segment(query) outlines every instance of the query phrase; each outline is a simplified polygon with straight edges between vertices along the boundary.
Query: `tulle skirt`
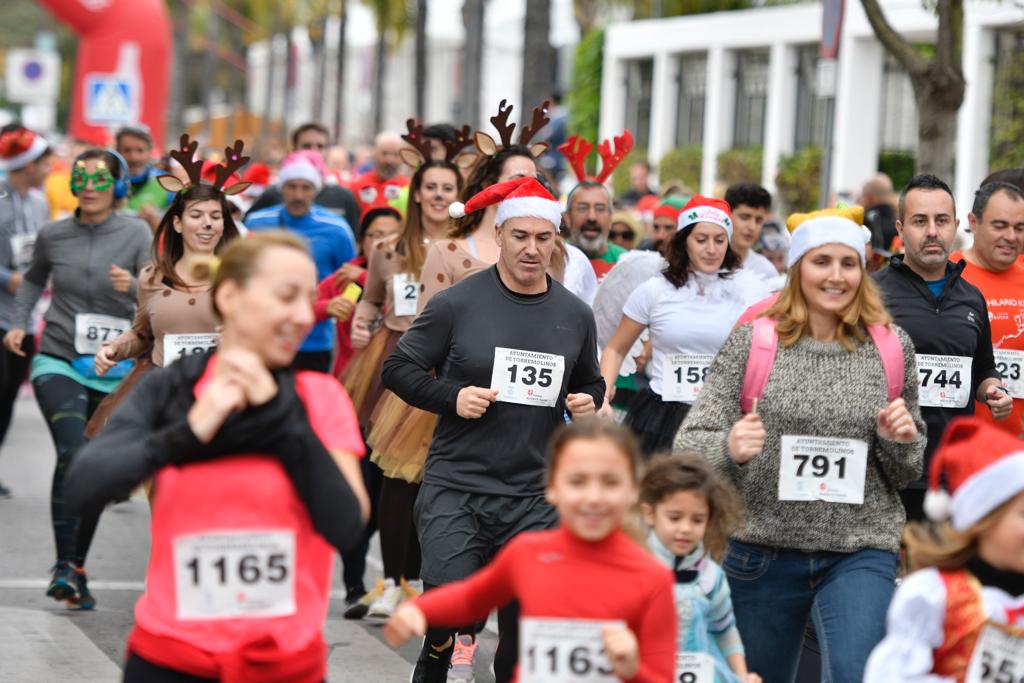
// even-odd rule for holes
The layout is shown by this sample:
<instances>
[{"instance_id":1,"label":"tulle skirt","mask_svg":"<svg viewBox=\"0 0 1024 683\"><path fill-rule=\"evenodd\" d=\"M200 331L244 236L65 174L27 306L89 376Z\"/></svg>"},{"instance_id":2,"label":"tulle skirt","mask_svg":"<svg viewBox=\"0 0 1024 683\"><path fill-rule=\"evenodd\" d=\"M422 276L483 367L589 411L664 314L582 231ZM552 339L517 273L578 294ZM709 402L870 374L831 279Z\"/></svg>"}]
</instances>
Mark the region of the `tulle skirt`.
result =
<instances>
[{"instance_id":1,"label":"tulle skirt","mask_svg":"<svg viewBox=\"0 0 1024 683\"><path fill-rule=\"evenodd\" d=\"M660 396L649 389L645 388L636 392L624 421L632 430L641 442L641 449L645 458L650 458L654 453L671 452L676 433L690 409L690 404L679 402L665 402Z\"/></svg>"},{"instance_id":2,"label":"tulle skirt","mask_svg":"<svg viewBox=\"0 0 1024 683\"><path fill-rule=\"evenodd\" d=\"M87 439L93 439L98 435L109 420L116 407L148 370L154 367L150 356L148 354L137 359L134 367L129 373L118 385L116 389L105 397L97 407L85 428L84 434Z\"/></svg>"},{"instance_id":3,"label":"tulle skirt","mask_svg":"<svg viewBox=\"0 0 1024 683\"><path fill-rule=\"evenodd\" d=\"M412 407L390 391L386 391L371 418L372 428L366 442L372 450L371 460L380 467L386 477L402 479L410 483L421 483L423 475L423 467L437 421L435 414Z\"/></svg>"},{"instance_id":4,"label":"tulle skirt","mask_svg":"<svg viewBox=\"0 0 1024 683\"><path fill-rule=\"evenodd\" d=\"M402 334L382 326L372 337L366 347L354 355L339 378L352 401L360 425L364 431L370 431L372 424L372 417L384 391L381 376L381 368L385 359L396 347Z\"/></svg>"}]
</instances>

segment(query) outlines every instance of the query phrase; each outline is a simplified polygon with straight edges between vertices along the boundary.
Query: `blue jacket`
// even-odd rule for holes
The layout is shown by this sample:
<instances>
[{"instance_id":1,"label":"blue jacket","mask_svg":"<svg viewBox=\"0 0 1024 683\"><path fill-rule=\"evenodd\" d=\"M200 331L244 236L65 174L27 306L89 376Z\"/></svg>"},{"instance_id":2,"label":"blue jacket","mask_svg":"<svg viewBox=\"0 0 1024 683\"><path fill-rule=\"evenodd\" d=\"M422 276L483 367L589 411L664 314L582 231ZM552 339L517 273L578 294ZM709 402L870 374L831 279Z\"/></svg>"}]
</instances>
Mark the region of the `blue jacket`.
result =
<instances>
[{"instance_id":1,"label":"blue jacket","mask_svg":"<svg viewBox=\"0 0 1024 683\"><path fill-rule=\"evenodd\" d=\"M314 204L306 215L297 217L290 214L282 203L250 214L245 221L246 228L253 231L279 229L288 230L304 238L307 242L317 269L318 281L333 273L357 254L355 239L351 228L346 220L324 208ZM301 351L330 351L334 345L334 325L329 319L315 325L301 347Z\"/></svg>"}]
</instances>

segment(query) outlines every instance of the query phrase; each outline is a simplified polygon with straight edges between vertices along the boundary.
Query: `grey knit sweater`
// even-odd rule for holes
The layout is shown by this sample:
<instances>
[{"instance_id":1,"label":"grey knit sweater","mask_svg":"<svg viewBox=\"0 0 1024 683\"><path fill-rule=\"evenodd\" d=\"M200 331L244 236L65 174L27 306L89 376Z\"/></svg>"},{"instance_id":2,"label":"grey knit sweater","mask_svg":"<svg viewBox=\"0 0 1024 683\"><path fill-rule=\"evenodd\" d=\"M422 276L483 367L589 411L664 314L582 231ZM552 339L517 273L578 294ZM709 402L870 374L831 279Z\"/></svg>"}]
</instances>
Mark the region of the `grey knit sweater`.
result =
<instances>
[{"instance_id":1,"label":"grey knit sweater","mask_svg":"<svg viewBox=\"0 0 1024 683\"><path fill-rule=\"evenodd\" d=\"M741 418L740 393L752 336L752 324L734 329L711 365L704 388L675 438L675 449L701 451L716 469L730 477L742 494L746 509L746 523L734 536L738 541L809 552L820 551L850 552L869 547L896 552L906 516L897 492L920 477L926 438L918 404L917 372L913 342L903 330L894 326L906 358L903 396L920 432L916 441L905 445L881 438L877 433L877 413L887 402L887 386L878 350L870 340L849 353L837 342L821 342L807 336L788 349L780 346L758 409L768 435L762 452L743 465L734 464L728 453L727 438L732 425ZM868 444L864 502L860 505L814 501L780 501L778 493L781 440L782 435L804 435L862 440Z\"/></svg>"}]
</instances>

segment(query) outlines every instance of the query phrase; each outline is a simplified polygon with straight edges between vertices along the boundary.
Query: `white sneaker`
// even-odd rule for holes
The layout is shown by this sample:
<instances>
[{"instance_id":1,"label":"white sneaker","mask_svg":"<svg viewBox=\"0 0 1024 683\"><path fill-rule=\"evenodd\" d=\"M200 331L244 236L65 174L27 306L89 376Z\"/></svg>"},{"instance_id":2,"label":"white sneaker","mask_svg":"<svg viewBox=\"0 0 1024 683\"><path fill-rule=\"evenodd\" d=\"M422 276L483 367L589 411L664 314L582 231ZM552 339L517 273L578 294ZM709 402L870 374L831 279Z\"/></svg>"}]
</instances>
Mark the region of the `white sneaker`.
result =
<instances>
[{"instance_id":1,"label":"white sneaker","mask_svg":"<svg viewBox=\"0 0 1024 683\"><path fill-rule=\"evenodd\" d=\"M384 621L390 619L403 597L403 592L400 586L396 585L393 579L389 578L384 581L384 587L382 592L378 598L372 602L365 617L367 620Z\"/></svg>"}]
</instances>

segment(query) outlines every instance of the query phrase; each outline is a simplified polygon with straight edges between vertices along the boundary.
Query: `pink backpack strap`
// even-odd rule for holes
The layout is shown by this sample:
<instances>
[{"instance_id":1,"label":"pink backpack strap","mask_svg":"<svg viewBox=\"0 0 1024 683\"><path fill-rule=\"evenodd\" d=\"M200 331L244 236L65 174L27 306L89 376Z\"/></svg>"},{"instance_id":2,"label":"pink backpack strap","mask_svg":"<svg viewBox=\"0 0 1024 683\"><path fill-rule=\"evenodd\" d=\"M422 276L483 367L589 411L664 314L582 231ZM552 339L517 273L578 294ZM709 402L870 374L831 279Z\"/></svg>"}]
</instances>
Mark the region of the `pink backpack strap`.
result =
<instances>
[{"instance_id":1,"label":"pink backpack strap","mask_svg":"<svg viewBox=\"0 0 1024 683\"><path fill-rule=\"evenodd\" d=\"M901 395L904 387L905 361L902 348L897 335L890 327L882 325L869 325L868 330L878 350L882 362L888 389L888 402L891 402Z\"/></svg>"},{"instance_id":2,"label":"pink backpack strap","mask_svg":"<svg viewBox=\"0 0 1024 683\"><path fill-rule=\"evenodd\" d=\"M741 392L740 403L741 409L744 415L753 411L753 401L761 397L766 386L774 362L778 344L778 336L775 329L775 322L768 318L761 317L753 321L753 331L750 351L745 371Z\"/></svg>"}]
</instances>

